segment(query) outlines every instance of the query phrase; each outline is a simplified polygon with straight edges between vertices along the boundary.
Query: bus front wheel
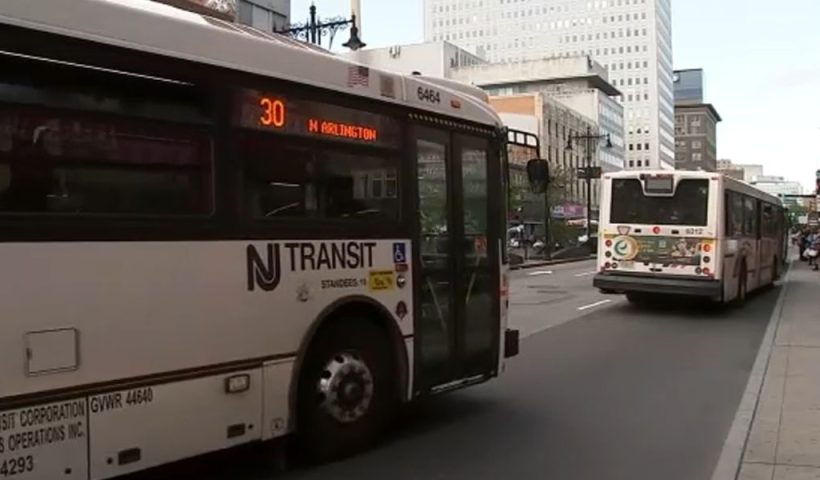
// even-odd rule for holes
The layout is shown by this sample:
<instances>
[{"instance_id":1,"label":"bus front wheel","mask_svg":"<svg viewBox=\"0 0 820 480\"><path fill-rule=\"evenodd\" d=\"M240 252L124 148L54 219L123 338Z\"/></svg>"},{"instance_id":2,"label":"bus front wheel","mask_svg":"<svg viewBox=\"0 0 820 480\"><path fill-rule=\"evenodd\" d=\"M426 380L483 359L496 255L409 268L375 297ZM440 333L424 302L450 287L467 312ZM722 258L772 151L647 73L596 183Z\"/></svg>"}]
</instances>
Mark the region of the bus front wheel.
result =
<instances>
[{"instance_id":1,"label":"bus front wheel","mask_svg":"<svg viewBox=\"0 0 820 480\"><path fill-rule=\"evenodd\" d=\"M366 448L381 435L392 418L396 404L393 358L386 333L374 323L363 320L335 321L318 333L307 353L299 385L296 433L299 445L311 461L324 462L348 456Z\"/></svg>"}]
</instances>

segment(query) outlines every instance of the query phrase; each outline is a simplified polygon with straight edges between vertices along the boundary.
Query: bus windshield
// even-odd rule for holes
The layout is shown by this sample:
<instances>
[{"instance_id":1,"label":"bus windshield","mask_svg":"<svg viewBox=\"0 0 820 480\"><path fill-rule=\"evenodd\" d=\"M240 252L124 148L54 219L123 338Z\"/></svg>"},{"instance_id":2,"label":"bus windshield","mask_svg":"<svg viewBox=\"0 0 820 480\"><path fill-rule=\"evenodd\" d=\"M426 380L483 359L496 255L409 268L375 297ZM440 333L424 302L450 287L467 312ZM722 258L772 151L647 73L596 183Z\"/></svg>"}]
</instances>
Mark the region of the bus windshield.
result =
<instances>
[{"instance_id":1,"label":"bus windshield","mask_svg":"<svg viewBox=\"0 0 820 480\"><path fill-rule=\"evenodd\" d=\"M612 183L611 212L609 221L613 223L667 225L707 226L707 220L709 187L707 179L684 179L679 182L673 196L645 196L640 179L615 179Z\"/></svg>"}]
</instances>

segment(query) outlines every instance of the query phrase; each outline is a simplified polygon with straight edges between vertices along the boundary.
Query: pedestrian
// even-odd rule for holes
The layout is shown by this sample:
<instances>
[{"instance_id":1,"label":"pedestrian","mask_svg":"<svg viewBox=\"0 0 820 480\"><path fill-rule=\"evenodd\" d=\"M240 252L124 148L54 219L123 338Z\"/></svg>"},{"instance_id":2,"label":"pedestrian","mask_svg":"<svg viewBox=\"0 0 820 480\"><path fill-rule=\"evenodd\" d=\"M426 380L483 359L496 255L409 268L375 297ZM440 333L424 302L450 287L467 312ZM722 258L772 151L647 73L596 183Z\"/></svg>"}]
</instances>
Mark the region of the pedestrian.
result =
<instances>
[{"instance_id":1,"label":"pedestrian","mask_svg":"<svg viewBox=\"0 0 820 480\"><path fill-rule=\"evenodd\" d=\"M799 258L802 262L807 260L805 253L808 247L808 231L804 229L799 232L798 242L799 250Z\"/></svg>"},{"instance_id":2,"label":"pedestrian","mask_svg":"<svg viewBox=\"0 0 820 480\"><path fill-rule=\"evenodd\" d=\"M809 265L813 266L813 270L817 271L820 267L818 264L818 255L820 255L820 234L814 232L811 237L811 242L807 251L807 254L809 258Z\"/></svg>"}]
</instances>

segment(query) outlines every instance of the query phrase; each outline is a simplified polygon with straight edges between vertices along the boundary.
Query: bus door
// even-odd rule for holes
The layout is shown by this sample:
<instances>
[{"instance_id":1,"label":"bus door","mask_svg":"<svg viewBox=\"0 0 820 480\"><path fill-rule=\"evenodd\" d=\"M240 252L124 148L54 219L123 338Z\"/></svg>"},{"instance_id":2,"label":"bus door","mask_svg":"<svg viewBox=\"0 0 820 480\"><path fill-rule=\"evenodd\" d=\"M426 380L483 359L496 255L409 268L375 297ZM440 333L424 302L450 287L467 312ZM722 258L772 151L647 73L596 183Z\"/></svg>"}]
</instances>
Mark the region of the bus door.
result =
<instances>
[{"instance_id":1,"label":"bus door","mask_svg":"<svg viewBox=\"0 0 820 480\"><path fill-rule=\"evenodd\" d=\"M417 220L418 226L416 265L416 309L415 324L417 391L428 391L459 381L495 371L497 367L500 328L498 239L504 234L491 219L501 217L493 212L491 195L497 193L490 184L491 174L501 175L493 170L497 155L489 138L418 127L416 131Z\"/></svg>"}]
</instances>

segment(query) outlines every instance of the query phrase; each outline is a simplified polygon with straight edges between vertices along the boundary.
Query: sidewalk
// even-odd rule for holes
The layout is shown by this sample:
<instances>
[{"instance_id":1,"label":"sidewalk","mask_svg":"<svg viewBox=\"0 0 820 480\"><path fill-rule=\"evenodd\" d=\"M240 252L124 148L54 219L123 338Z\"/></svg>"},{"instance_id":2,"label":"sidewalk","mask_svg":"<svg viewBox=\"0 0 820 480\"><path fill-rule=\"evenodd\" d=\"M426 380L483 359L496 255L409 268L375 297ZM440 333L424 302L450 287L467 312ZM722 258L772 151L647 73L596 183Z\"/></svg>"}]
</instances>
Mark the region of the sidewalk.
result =
<instances>
[{"instance_id":1,"label":"sidewalk","mask_svg":"<svg viewBox=\"0 0 820 480\"><path fill-rule=\"evenodd\" d=\"M788 276L783 297L776 308L781 307L762 387L741 461L738 480L797 480L820 479L820 272L811 271L804 262L794 261ZM762 345L761 350L768 349L768 345Z\"/></svg>"}]
</instances>

